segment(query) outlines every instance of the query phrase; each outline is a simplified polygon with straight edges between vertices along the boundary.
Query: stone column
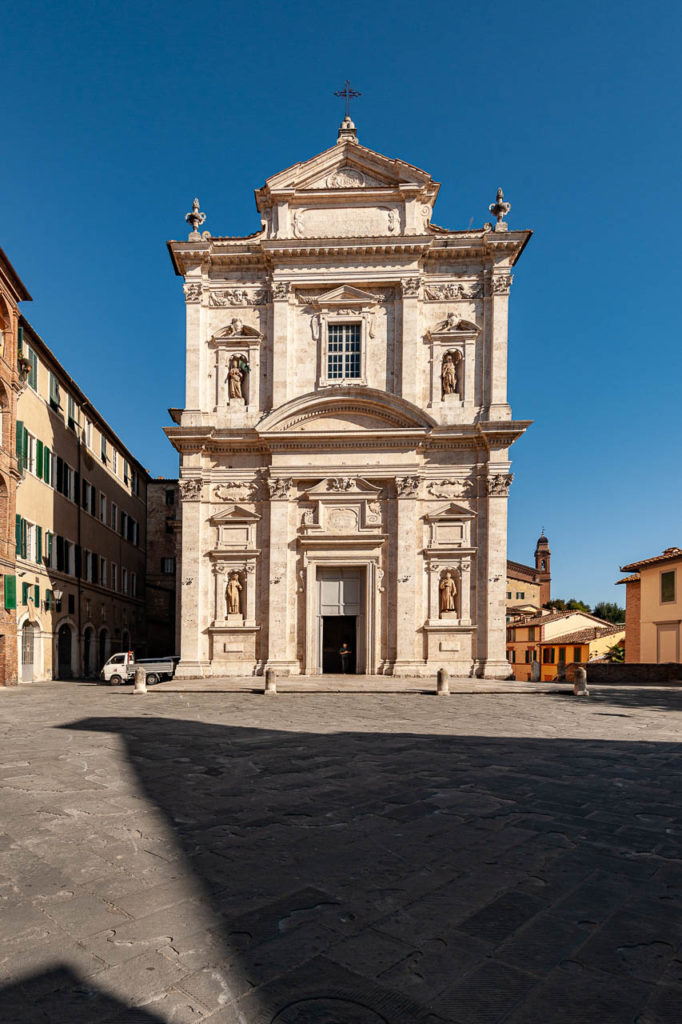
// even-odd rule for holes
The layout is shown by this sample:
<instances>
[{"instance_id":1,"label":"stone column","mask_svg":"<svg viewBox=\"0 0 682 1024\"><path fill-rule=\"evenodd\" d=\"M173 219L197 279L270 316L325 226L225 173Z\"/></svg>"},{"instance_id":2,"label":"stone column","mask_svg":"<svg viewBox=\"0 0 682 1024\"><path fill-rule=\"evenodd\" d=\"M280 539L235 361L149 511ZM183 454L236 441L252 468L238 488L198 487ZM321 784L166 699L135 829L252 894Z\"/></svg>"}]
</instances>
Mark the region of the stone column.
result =
<instances>
[{"instance_id":1,"label":"stone column","mask_svg":"<svg viewBox=\"0 0 682 1024\"><path fill-rule=\"evenodd\" d=\"M201 583L202 571L202 525L201 482L199 478L180 480L180 491L182 503L182 546L180 588L176 599L181 603L180 616L180 653L181 659L176 671L176 678L190 678L202 675L204 667L208 665L208 659L202 648L204 641L203 631L208 624L209 609L203 608Z\"/></svg>"},{"instance_id":2,"label":"stone column","mask_svg":"<svg viewBox=\"0 0 682 1024\"><path fill-rule=\"evenodd\" d=\"M511 420L511 410L507 400L507 353L508 331L508 308L509 294L512 278L507 269L492 271L487 281L487 344L488 356L486 390L488 398L487 403L487 418L491 420Z\"/></svg>"},{"instance_id":3,"label":"stone column","mask_svg":"<svg viewBox=\"0 0 682 1024\"><path fill-rule=\"evenodd\" d=\"M418 666L415 659L417 611L416 607L417 593L422 594L422 579L416 580L417 552L417 496L419 484L419 476L396 478L397 498L396 536L395 540L396 552L395 559L396 577L393 583L395 602L396 653L393 668L393 676L408 676L414 674Z\"/></svg>"},{"instance_id":4,"label":"stone column","mask_svg":"<svg viewBox=\"0 0 682 1024\"><path fill-rule=\"evenodd\" d=\"M287 401L289 372L288 362L290 345L288 336L289 330L289 299L290 285L288 281L273 281L272 288L273 303L272 310L272 404L274 410Z\"/></svg>"},{"instance_id":5,"label":"stone column","mask_svg":"<svg viewBox=\"0 0 682 1024\"><path fill-rule=\"evenodd\" d=\"M421 405L419 398L421 392L422 384L416 369L420 364L418 353L420 343L419 332L419 292L420 280L417 276L402 280L402 333L401 356L401 396L414 404Z\"/></svg>"},{"instance_id":6,"label":"stone column","mask_svg":"<svg viewBox=\"0 0 682 1024\"><path fill-rule=\"evenodd\" d=\"M465 559L460 562L459 571L459 581L460 593L459 597L460 607L460 625L471 625L471 563L469 559Z\"/></svg>"},{"instance_id":7,"label":"stone column","mask_svg":"<svg viewBox=\"0 0 682 1024\"><path fill-rule=\"evenodd\" d=\"M478 604L479 612L478 647L479 675L484 678L507 678L512 672L506 656L506 591L507 547L507 503L508 489L512 479L507 462L503 467L489 466L489 476L480 479L487 493L478 504L482 514L479 523L479 551L480 555Z\"/></svg>"},{"instance_id":8,"label":"stone column","mask_svg":"<svg viewBox=\"0 0 682 1024\"><path fill-rule=\"evenodd\" d=\"M295 580L289 570L289 519L290 513L289 490L292 480L283 478L271 478L268 485L270 491L269 514L270 523L269 542L268 613L268 659L265 668L273 668L287 675L299 666L290 649L290 625L295 606Z\"/></svg>"},{"instance_id":9,"label":"stone column","mask_svg":"<svg viewBox=\"0 0 682 1024\"><path fill-rule=\"evenodd\" d=\"M202 315L202 288L201 277L187 278L184 287L186 306L186 387L185 408L189 410L198 410L204 407L202 391L203 385L206 376L206 369L204 365L204 350L208 351L202 343L201 335Z\"/></svg>"}]
</instances>

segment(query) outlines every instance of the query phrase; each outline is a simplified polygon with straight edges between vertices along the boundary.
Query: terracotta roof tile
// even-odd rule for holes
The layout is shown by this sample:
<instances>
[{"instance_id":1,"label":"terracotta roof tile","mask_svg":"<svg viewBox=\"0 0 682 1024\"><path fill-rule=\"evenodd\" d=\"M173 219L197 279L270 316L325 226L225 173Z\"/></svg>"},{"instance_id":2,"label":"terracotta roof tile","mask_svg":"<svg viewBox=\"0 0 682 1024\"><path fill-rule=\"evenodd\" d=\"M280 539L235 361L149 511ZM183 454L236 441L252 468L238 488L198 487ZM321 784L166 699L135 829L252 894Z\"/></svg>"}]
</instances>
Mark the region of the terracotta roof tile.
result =
<instances>
[{"instance_id":1,"label":"terracotta roof tile","mask_svg":"<svg viewBox=\"0 0 682 1024\"><path fill-rule=\"evenodd\" d=\"M625 584L633 582L639 582L641 578L639 574L635 573L618 581L616 581L616 585L621 584Z\"/></svg>"},{"instance_id":2,"label":"terracotta roof tile","mask_svg":"<svg viewBox=\"0 0 682 1024\"><path fill-rule=\"evenodd\" d=\"M606 637L618 633L625 633L625 628L623 624L618 625L613 625L609 628L592 627L555 637L539 642L539 646L564 645L587 643L601 637Z\"/></svg>"},{"instance_id":3,"label":"terracotta roof tile","mask_svg":"<svg viewBox=\"0 0 682 1024\"><path fill-rule=\"evenodd\" d=\"M620 567L620 571L631 571L657 563L682 558L682 549L678 547L671 547L664 550L662 554L653 557L628 564Z\"/></svg>"}]
</instances>

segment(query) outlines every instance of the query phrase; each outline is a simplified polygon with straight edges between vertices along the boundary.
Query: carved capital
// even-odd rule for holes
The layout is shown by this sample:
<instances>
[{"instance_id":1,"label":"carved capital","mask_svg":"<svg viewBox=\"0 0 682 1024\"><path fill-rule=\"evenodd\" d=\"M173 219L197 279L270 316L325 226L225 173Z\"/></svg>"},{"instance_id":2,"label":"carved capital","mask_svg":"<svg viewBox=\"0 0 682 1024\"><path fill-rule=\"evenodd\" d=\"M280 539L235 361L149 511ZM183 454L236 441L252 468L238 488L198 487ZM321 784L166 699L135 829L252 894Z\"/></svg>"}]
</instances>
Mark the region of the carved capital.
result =
<instances>
[{"instance_id":1,"label":"carved capital","mask_svg":"<svg viewBox=\"0 0 682 1024\"><path fill-rule=\"evenodd\" d=\"M202 482L200 478L183 479L179 483L179 488L182 500L187 501L200 499L202 491Z\"/></svg>"},{"instance_id":2,"label":"carved capital","mask_svg":"<svg viewBox=\"0 0 682 1024\"><path fill-rule=\"evenodd\" d=\"M488 476L485 480L486 492L488 496L496 496L507 497L509 489L513 480L514 473L501 473Z\"/></svg>"},{"instance_id":3,"label":"carved capital","mask_svg":"<svg viewBox=\"0 0 682 1024\"><path fill-rule=\"evenodd\" d=\"M201 299L202 291L202 287L200 283L184 283L183 288L186 303L198 303Z\"/></svg>"},{"instance_id":4,"label":"carved capital","mask_svg":"<svg viewBox=\"0 0 682 1024\"><path fill-rule=\"evenodd\" d=\"M271 499L288 499L289 495L289 489L292 484L291 478L272 478L267 481L268 492Z\"/></svg>"},{"instance_id":5,"label":"carved capital","mask_svg":"<svg viewBox=\"0 0 682 1024\"><path fill-rule=\"evenodd\" d=\"M401 280L402 291L403 297L418 297L421 280L419 277L414 277Z\"/></svg>"},{"instance_id":6,"label":"carved capital","mask_svg":"<svg viewBox=\"0 0 682 1024\"><path fill-rule=\"evenodd\" d=\"M278 281L273 283L272 288L272 297L274 301L287 301L291 293L291 281Z\"/></svg>"},{"instance_id":7,"label":"carved capital","mask_svg":"<svg viewBox=\"0 0 682 1024\"><path fill-rule=\"evenodd\" d=\"M406 476L404 477L397 477L395 482L397 495L399 497L415 497L418 492L420 481L420 476Z\"/></svg>"},{"instance_id":8,"label":"carved capital","mask_svg":"<svg viewBox=\"0 0 682 1024\"><path fill-rule=\"evenodd\" d=\"M497 296L508 295L513 281L513 275L508 273L499 273L491 275L489 279L486 291L487 295Z\"/></svg>"}]
</instances>

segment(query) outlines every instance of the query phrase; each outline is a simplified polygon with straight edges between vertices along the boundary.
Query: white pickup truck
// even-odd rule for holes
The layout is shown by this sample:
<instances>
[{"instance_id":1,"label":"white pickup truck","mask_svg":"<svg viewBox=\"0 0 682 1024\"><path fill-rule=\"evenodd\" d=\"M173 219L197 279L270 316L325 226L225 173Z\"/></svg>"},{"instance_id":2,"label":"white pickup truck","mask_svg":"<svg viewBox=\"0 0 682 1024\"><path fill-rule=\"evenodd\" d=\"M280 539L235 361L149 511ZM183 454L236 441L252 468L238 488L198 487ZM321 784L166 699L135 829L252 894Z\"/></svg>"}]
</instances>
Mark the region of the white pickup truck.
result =
<instances>
[{"instance_id":1,"label":"white pickup truck","mask_svg":"<svg viewBox=\"0 0 682 1024\"><path fill-rule=\"evenodd\" d=\"M142 659L136 660L134 652L128 651L112 655L104 665L100 673L100 680L111 685L119 685L133 681L136 667L140 666L145 669L147 684L154 684L173 677L178 658L174 657L155 659Z\"/></svg>"}]
</instances>

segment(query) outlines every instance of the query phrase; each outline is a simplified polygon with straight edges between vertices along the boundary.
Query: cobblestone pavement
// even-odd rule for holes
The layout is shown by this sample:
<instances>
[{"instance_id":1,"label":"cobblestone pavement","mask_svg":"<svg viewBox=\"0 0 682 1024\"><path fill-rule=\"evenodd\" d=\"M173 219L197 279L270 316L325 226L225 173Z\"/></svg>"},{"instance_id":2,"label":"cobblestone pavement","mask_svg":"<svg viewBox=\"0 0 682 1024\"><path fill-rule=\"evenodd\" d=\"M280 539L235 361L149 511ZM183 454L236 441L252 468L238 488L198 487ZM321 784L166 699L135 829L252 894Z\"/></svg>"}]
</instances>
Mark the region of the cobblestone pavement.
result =
<instances>
[{"instance_id":1,"label":"cobblestone pavement","mask_svg":"<svg viewBox=\"0 0 682 1024\"><path fill-rule=\"evenodd\" d=\"M678 1023L682 1015L682 778L681 765L682 691L596 688L588 701L563 694L347 695L156 694L144 697L90 685L53 683L0 692L2 800L0 847L0 1018L1 1022L281 1024L546 1024L550 1022Z\"/></svg>"}]
</instances>

